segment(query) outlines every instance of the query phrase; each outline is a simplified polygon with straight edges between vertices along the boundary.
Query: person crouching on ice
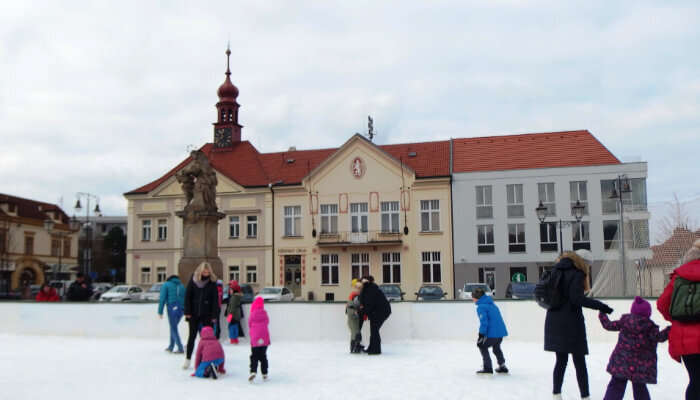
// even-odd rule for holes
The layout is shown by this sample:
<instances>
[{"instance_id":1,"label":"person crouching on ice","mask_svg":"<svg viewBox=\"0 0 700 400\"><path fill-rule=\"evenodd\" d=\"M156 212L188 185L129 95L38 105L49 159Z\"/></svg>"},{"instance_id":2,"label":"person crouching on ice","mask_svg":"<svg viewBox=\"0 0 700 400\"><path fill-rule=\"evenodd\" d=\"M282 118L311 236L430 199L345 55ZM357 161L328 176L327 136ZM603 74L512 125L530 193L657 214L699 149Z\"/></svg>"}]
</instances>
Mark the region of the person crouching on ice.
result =
<instances>
[{"instance_id":1,"label":"person crouching on ice","mask_svg":"<svg viewBox=\"0 0 700 400\"><path fill-rule=\"evenodd\" d=\"M477 345L481 353L483 360L483 369L478 371L477 374L493 374L493 370L491 358L488 349L492 348L493 352L497 359L499 367L496 370L497 373L507 374L508 370L505 364L505 359L501 349L502 338L508 335L504 321L498 308L491 297L485 294L484 290L480 288L476 288L472 293L472 300L477 304L477 312L480 323Z\"/></svg>"},{"instance_id":2,"label":"person crouching on ice","mask_svg":"<svg viewBox=\"0 0 700 400\"><path fill-rule=\"evenodd\" d=\"M264 299L258 296L254 300L251 306L250 313L248 321L251 347L250 366L250 371L249 382L252 382L256 376L259 362L261 365L261 371L263 375L263 379L267 381L268 373L268 361L266 353L267 349L270 344L270 338L268 326L269 324L269 318L264 308Z\"/></svg>"},{"instance_id":3,"label":"person crouching on ice","mask_svg":"<svg viewBox=\"0 0 700 400\"><path fill-rule=\"evenodd\" d=\"M224 350L215 336L213 328L209 326L205 326L201 329L200 336L200 340L196 351L195 366L195 372L191 375L196 377L217 379L219 374L223 374L226 372L224 368L225 356Z\"/></svg>"},{"instance_id":4,"label":"person crouching on ice","mask_svg":"<svg viewBox=\"0 0 700 400\"><path fill-rule=\"evenodd\" d=\"M658 327L650 318L652 312L650 303L638 296L633 301L630 313L622 316L620 320L611 322L606 314L600 312L599 319L605 330L612 331L619 331L618 343L610 358L607 370L612 376L605 395L604 400L623 400L628 380L632 383L634 400L650 400L650 395L645 384L657 384L657 344L668 339L670 327L660 331Z\"/></svg>"}]
</instances>

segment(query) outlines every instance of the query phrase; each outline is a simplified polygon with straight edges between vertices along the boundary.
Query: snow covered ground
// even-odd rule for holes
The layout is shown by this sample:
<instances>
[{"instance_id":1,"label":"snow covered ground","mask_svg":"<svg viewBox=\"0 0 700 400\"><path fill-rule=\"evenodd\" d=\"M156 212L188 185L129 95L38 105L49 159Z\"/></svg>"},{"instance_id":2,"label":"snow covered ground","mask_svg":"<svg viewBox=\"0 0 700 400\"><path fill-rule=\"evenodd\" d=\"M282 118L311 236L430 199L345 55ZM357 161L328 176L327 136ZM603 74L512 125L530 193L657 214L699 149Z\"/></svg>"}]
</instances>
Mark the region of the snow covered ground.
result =
<instances>
[{"instance_id":1,"label":"snow covered ground","mask_svg":"<svg viewBox=\"0 0 700 400\"><path fill-rule=\"evenodd\" d=\"M329 341L275 341L269 349L270 380L264 383L260 381L250 384L246 380L250 348L246 343L236 346L224 344L228 374L218 381L192 378L181 367L184 357L163 352L167 338L160 339L67 337L0 334L0 399L50 399L54 400L95 399L214 399L239 398L248 400L269 399L289 400L336 399L427 399L522 400L551 399L551 372L554 355L541 351L541 344L506 340L503 347L511 375L489 378L477 377L474 373L481 365L479 353L474 343L463 341L393 341L384 345L384 355L377 357L347 354L348 343ZM682 399L687 378L684 368L670 359L667 354L667 345L659 346L659 385L650 385L652 399ZM592 355L588 357L592 399L602 399L609 377L604 368L615 343L590 343ZM570 362L564 386L564 399L579 399L573 368ZM631 387L624 399L632 399Z\"/></svg>"}]
</instances>

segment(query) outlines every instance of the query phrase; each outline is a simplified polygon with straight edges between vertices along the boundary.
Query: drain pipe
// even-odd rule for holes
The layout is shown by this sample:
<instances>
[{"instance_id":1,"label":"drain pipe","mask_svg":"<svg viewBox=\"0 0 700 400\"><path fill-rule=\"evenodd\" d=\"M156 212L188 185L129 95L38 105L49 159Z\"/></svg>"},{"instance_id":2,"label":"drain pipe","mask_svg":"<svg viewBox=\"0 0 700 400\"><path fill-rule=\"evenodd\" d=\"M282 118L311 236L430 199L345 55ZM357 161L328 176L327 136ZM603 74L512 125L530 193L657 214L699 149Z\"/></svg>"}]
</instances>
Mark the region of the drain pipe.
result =
<instances>
[{"instance_id":1,"label":"drain pipe","mask_svg":"<svg viewBox=\"0 0 700 400\"><path fill-rule=\"evenodd\" d=\"M272 196L272 233L271 231L272 239L272 255L271 260L272 266L271 264L272 274L272 286L275 287L275 272L274 268L275 258L275 204L275 198L274 194L273 183L269 182L268 187Z\"/></svg>"},{"instance_id":2,"label":"drain pipe","mask_svg":"<svg viewBox=\"0 0 700 400\"><path fill-rule=\"evenodd\" d=\"M450 145L449 149L450 153L449 160L449 170L450 180L449 184L450 196L450 204L451 226L451 233L452 239L451 243L452 251L452 262L453 266L452 270L453 286L453 298L457 301L457 291L455 253L455 228L454 213L453 176L453 140L451 137L450 141Z\"/></svg>"}]
</instances>

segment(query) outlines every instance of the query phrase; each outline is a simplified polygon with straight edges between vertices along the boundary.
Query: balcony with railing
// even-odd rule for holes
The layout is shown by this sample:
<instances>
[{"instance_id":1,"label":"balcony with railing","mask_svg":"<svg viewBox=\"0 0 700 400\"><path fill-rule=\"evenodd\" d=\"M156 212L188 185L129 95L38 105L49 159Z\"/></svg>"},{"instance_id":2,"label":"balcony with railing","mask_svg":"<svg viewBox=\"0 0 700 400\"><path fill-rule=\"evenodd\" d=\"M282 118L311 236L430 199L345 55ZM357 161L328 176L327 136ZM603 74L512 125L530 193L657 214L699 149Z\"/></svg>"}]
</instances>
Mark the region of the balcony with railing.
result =
<instances>
[{"instance_id":1,"label":"balcony with railing","mask_svg":"<svg viewBox=\"0 0 700 400\"><path fill-rule=\"evenodd\" d=\"M318 245L327 247L340 246L394 246L402 244L402 236L400 232L384 231L375 231L359 232L343 231L332 233L320 233L318 240Z\"/></svg>"}]
</instances>

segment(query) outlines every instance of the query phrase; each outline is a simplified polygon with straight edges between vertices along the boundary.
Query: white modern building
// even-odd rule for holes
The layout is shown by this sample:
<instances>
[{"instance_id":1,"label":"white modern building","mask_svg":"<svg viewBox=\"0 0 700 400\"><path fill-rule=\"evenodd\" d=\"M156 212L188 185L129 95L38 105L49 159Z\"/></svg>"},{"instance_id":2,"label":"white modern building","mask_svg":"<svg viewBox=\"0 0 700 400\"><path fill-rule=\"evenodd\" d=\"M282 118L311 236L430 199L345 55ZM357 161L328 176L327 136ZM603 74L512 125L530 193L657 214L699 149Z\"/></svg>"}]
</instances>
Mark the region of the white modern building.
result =
<instances>
[{"instance_id":1,"label":"white modern building","mask_svg":"<svg viewBox=\"0 0 700 400\"><path fill-rule=\"evenodd\" d=\"M625 226L626 259L633 268L633 260L650 258L646 185L647 163L622 163L588 131L562 132L453 140L454 255L455 281L457 289L467 282L480 282L489 284L499 297L504 297L509 283L514 280L538 281L542 273L553 265L562 245L564 251L585 248L591 250L596 260L592 274L594 279L604 261L620 261L618 227L620 218L618 200L611 198L613 190L618 191L618 177L622 177ZM580 222L576 222L572 208L578 200L585 208ZM543 224L535 211L540 203L547 208L547 216ZM559 220L563 220L560 240Z\"/></svg>"}]
</instances>

